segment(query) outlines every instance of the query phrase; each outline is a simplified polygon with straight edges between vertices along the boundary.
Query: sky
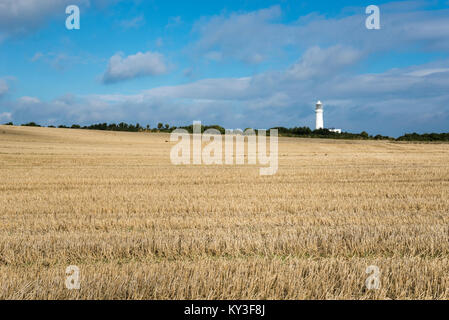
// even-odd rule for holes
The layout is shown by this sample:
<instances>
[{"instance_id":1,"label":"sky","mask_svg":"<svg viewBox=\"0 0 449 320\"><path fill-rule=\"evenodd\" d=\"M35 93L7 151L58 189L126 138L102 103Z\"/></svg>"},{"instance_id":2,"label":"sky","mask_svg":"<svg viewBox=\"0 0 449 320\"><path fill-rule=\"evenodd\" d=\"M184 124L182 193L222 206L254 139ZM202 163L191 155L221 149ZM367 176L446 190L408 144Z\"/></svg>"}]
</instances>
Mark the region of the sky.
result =
<instances>
[{"instance_id":1,"label":"sky","mask_svg":"<svg viewBox=\"0 0 449 320\"><path fill-rule=\"evenodd\" d=\"M206 0L0 0L0 123L12 122L19 124L33 121L43 125L85 125L103 122L124 122L155 126L160 122L176 126L187 125L198 119L204 124L218 124L230 129L308 126L314 129L315 121L314 107L317 100L323 101L325 126L346 131L397 136L411 132L449 132L449 1L372 1ZM80 29L66 29L66 8L69 4L80 7ZM369 15L365 12L368 5L377 5L380 10L380 29L367 29L365 22Z\"/></svg>"}]
</instances>

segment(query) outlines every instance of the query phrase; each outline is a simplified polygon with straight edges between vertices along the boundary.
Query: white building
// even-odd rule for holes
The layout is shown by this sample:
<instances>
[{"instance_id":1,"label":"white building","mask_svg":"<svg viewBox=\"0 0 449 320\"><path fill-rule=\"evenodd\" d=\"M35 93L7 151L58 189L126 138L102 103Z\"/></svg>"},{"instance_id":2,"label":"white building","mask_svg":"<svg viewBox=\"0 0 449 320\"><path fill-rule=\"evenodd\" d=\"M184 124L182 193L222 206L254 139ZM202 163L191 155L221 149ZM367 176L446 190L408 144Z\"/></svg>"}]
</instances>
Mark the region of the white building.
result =
<instances>
[{"instance_id":1,"label":"white building","mask_svg":"<svg viewBox=\"0 0 449 320\"><path fill-rule=\"evenodd\" d=\"M316 104L316 111L315 109L316 115L316 130L320 129L324 129L324 121L323 116L324 112L323 109L323 105L321 101L318 101ZM342 130L340 129L330 128L329 131L342 134Z\"/></svg>"},{"instance_id":2,"label":"white building","mask_svg":"<svg viewBox=\"0 0 449 320\"><path fill-rule=\"evenodd\" d=\"M325 128L324 127L323 112L323 106L320 100L316 104L316 130Z\"/></svg>"}]
</instances>

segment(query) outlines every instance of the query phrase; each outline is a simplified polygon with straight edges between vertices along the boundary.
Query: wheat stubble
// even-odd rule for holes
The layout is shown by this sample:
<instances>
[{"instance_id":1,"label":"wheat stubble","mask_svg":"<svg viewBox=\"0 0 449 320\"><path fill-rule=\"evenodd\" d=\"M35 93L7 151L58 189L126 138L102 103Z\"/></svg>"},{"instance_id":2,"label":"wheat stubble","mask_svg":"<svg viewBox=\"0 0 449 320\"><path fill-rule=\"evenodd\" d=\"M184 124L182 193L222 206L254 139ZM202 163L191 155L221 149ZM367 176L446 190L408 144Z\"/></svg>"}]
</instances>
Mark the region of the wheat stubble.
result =
<instances>
[{"instance_id":1,"label":"wheat stubble","mask_svg":"<svg viewBox=\"0 0 449 320\"><path fill-rule=\"evenodd\" d=\"M281 138L279 145L279 171L272 177L259 177L259 166L172 166L169 158L171 143L167 143L169 135L0 126L0 299L349 299L449 299L449 145L396 143L380 141L342 141ZM65 267L76 264L81 270L81 291L69 291L64 287ZM376 264L382 272L380 291L365 290L365 268Z\"/></svg>"}]
</instances>

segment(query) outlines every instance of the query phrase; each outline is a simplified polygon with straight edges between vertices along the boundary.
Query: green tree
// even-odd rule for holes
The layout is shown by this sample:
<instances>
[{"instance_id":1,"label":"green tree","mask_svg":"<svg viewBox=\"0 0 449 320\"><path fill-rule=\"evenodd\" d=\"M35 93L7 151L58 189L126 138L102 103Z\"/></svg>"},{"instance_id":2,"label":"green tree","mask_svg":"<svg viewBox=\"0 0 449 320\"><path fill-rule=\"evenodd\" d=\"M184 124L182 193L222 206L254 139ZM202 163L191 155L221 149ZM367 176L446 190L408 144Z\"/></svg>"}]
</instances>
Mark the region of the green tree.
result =
<instances>
[{"instance_id":1,"label":"green tree","mask_svg":"<svg viewBox=\"0 0 449 320\"><path fill-rule=\"evenodd\" d=\"M369 134L365 131L362 131L360 134L360 136L364 138L365 139L369 138Z\"/></svg>"},{"instance_id":2,"label":"green tree","mask_svg":"<svg viewBox=\"0 0 449 320\"><path fill-rule=\"evenodd\" d=\"M34 122L28 122L30 123L22 124L22 126L36 127L40 127L40 125L39 125Z\"/></svg>"}]
</instances>

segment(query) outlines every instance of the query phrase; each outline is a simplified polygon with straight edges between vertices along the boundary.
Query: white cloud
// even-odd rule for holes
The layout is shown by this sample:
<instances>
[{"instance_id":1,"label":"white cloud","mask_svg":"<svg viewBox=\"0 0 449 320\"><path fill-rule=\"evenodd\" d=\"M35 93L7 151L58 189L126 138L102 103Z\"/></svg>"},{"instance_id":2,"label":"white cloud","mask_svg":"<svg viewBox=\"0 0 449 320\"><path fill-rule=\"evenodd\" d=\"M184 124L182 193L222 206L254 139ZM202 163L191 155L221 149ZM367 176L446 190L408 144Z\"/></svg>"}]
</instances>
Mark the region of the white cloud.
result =
<instances>
[{"instance_id":1,"label":"white cloud","mask_svg":"<svg viewBox=\"0 0 449 320\"><path fill-rule=\"evenodd\" d=\"M41 52L36 52L32 58L31 59L32 62L35 62L39 60L43 57L44 57L44 54Z\"/></svg>"},{"instance_id":2,"label":"white cloud","mask_svg":"<svg viewBox=\"0 0 449 320\"><path fill-rule=\"evenodd\" d=\"M120 25L126 29L137 28L143 27L142 26L146 23L145 19L143 15L140 15L138 16L128 20L124 20L120 22Z\"/></svg>"},{"instance_id":3,"label":"white cloud","mask_svg":"<svg viewBox=\"0 0 449 320\"><path fill-rule=\"evenodd\" d=\"M33 31L37 29L47 21L49 17L54 15L58 12L64 13L64 7L70 4L85 5L89 4L89 0L0 0L0 34L6 37L7 36L25 34Z\"/></svg>"},{"instance_id":4,"label":"white cloud","mask_svg":"<svg viewBox=\"0 0 449 320\"><path fill-rule=\"evenodd\" d=\"M0 41L12 36L24 35L36 31L57 15L65 15L65 7L69 5L77 5L83 8L89 7L93 5L101 9L115 4L123 0L0 0Z\"/></svg>"},{"instance_id":5,"label":"white cloud","mask_svg":"<svg viewBox=\"0 0 449 320\"><path fill-rule=\"evenodd\" d=\"M166 73L168 69L162 54L155 52L138 52L137 54L124 57L123 53L118 53L110 58L107 69L103 76L103 83L113 83L138 77L160 75Z\"/></svg>"},{"instance_id":6,"label":"white cloud","mask_svg":"<svg viewBox=\"0 0 449 320\"><path fill-rule=\"evenodd\" d=\"M162 38L160 37L158 37L155 42L156 47L158 47L158 48L163 46L164 44L164 42Z\"/></svg>"},{"instance_id":7,"label":"white cloud","mask_svg":"<svg viewBox=\"0 0 449 320\"><path fill-rule=\"evenodd\" d=\"M0 113L0 122L11 121L12 117L12 114L9 112L2 112L4 113Z\"/></svg>"},{"instance_id":8,"label":"white cloud","mask_svg":"<svg viewBox=\"0 0 449 320\"><path fill-rule=\"evenodd\" d=\"M355 64L361 58L361 53L353 48L338 45L325 49L323 49L317 46L311 48L306 51L300 60L291 67L288 71L289 74L296 79L309 80L316 77L322 77L340 70L345 67Z\"/></svg>"},{"instance_id":9,"label":"white cloud","mask_svg":"<svg viewBox=\"0 0 449 320\"><path fill-rule=\"evenodd\" d=\"M200 35L200 39L194 46L194 51L204 54L210 58L211 52L215 52L214 55L222 54L226 57L229 57L251 63L259 63L263 61L265 54L276 51L279 46L290 42L289 35L283 31L287 28L283 25L274 23L282 14L280 6L274 6L269 8L247 13L233 13L228 16L224 14L202 19L195 24L193 31Z\"/></svg>"},{"instance_id":10,"label":"white cloud","mask_svg":"<svg viewBox=\"0 0 449 320\"><path fill-rule=\"evenodd\" d=\"M0 97L4 96L9 90L9 87L6 81L2 79L0 79Z\"/></svg>"},{"instance_id":11,"label":"white cloud","mask_svg":"<svg viewBox=\"0 0 449 320\"><path fill-rule=\"evenodd\" d=\"M192 67L190 67L183 70L183 72L184 76L187 77L192 77L194 73L194 71Z\"/></svg>"},{"instance_id":12,"label":"white cloud","mask_svg":"<svg viewBox=\"0 0 449 320\"><path fill-rule=\"evenodd\" d=\"M41 102L38 98L34 97L31 97L25 96L18 99L18 102L22 104L37 104Z\"/></svg>"},{"instance_id":13,"label":"white cloud","mask_svg":"<svg viewBox=\"0 0 449 320\"><path fill-rule=\"evenodd\" d=\"M38 63L44 63L50 66L54 69L58 71L65 71L72 68L74 66L80 64L86 64L94 62L97 63L104 62L99 58L97 58L91 54L83 51L73 52L68 53L62 52L36 52L30 60L31 62Z\"/></svg>"},{"instance_id":14,"label":"white cloud","mask_svg":"<svg viewBox=\"0 0 449 320\"><path fill-rule=\"evenodd\" d=\"M206 79L183 85L161 87L145 91L144 94L149 97L160 98L176 98L191 99L214 100L224 100L228 99L231 100L248 97L251 83L251 78L223 78L221 79Z\"/></svg>"},{"instance_id":15,"label":"white cloud","mask_svg":"<svg viewBox=\"0 0 449 320\"><path fill-rule=\"evenodd\" d=\"M449 72L449 68L434 68L432 69L424 69L415 71L408 73L408 75L413 76L423 77L438 73L440 73Z\"/></svg>"},{"instance_id":16,"label":"white cloud","mask_svg":"<svg viewBox=\"0 0 449 320\"><path fill-rule=\"evenodd\" d=\"M178 26L182 24L183 22L181 17L180 16L176 16L174 17L170 17L169 20L168 25L167 23L166 28L169 28Z\"/></svg>"},{"instance_id":17,"label":"white cloud","mask_svg":"<svg viewBox=\"0 0 449 320\"><path fill-rule=\"evenodd\" d=\"M209 51L211 52L207 52L204 56L206 59L214 61L221 61L222 59L222 53L217 51Z\"/></svg>"},{"instance_id":18,"label":"white cloud","mask_svg":"<svg viewBox=\"0 0 449 320\"><path fill-rule=\"evenodd\" d=\"M312 46L328 47L338 45L354 47L365 53L380 52L395 50L434 51L442 50L449 53L449 9L433 10L424 10L428 3L421 1L413 1L408 8L409 2L380 5L382 30L367 30L365 26L366 15L364 6L351 8L351 15L346 15L340 18L328 18L314 13L300 17L295 23L279 23L278 20L282 15L281 7L277 6L247 13L241 13L223 14L209 18L203 18L195 24L193 31L199 36L199 40L191 46L190 50L196 55L207 56L211 52L219 52L222 56L221 60L234 59L249 63L259 63L274 58L280 58L286 48L300 52Z\"/></svg>"}]
</instances>

